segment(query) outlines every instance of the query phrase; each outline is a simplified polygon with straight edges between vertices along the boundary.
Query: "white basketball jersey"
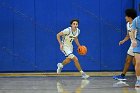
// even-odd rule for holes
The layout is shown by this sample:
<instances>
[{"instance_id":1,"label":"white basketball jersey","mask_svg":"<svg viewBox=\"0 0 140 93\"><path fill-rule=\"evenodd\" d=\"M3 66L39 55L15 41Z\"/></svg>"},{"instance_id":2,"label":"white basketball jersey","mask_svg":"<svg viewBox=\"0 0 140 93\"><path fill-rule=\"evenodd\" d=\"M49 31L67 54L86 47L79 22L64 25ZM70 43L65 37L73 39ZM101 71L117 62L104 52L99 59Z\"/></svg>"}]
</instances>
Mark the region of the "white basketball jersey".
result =
<instances>
[{"instance_id":1,"label":"white basketball jersey","mask_svg":"<svg viewBox=\"0 0 140 93\"><path fill-rule=\"evenodd\" d=\"M62 31L64 34L63 39L62 37L62 41L63 45L72 46L72 43L75 38L76 36L77 38L80 33L80 29L79 31L78 27L76 31L72 31L71 28L72 27L69 27L67 28Z\"/></svg>"},{"instance_id":2,"label":"white basketball jersey","mask_svg":"<svg viewBox=\"0 0 140 93\"><path fill-rule=\"evenodd\" d=\"M132 26L133 25L128 22L127 25L127 33L131 32ZM136 38L136 33L138 32L135 32L135 36ZM131 42L132 42L132 41L131 40Z\"/></svg>"},{"instance_id":3,"label":"white basketball jersey","mask_svg":"<svg viewBox=\"0 0 140 93\"><path fill-rule=\"evenodd\" d=\"M127 33L131 32L132 24L131 25L128 21L127 26Z\"/></svg>"}]
</instances>

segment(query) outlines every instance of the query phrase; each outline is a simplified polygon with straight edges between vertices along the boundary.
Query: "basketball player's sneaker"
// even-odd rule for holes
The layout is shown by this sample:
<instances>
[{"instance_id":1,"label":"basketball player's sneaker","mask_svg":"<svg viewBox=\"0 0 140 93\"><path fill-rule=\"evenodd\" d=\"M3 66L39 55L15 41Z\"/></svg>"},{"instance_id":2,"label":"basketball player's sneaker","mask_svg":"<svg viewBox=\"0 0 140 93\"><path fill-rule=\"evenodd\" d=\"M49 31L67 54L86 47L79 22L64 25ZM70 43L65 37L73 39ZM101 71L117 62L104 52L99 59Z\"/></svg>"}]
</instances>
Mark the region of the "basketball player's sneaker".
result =
<instances>
[{"instance_id":1,"label":"basketball player's sneaker","mask_svg":"<svg viewBox=\"0 0 140 93\"><path fill-rule=\"evenodd\" d=\"M82 78L86 79L89 78L89 74L88 76L87 74L83 72L82 74Z\"/></svg>"},{"instance_id":2,"label":"basketball player's sneaker","mask_svg":"<svg viewBox=\"0 0 140 93\"><path fill-rule=\"evenodd\" d=\"M58 63L57 66L57 74L60 74L63 67L62 63Z\"/></svg>"},{"instance_id":3,"label":"basketball player's sneaker","mask_svg":"<svg viewBox=\"0 0 140 93\"><path fill-rule=\"evenodd\" d=\"M118 80L126 80L125 76L119 75L115 76L113 76L113 79Z\"/></svg>"},{"instance_id":4,"label":"basketball player's sneaker","mask_svg":"<svg viewBox=\"0 0 140 93\"><path fill-rule=\"evenodd\" d=\"M135 86L136 87L140 87L140 80L137 80Z\"/></svg>"}]
</instances>

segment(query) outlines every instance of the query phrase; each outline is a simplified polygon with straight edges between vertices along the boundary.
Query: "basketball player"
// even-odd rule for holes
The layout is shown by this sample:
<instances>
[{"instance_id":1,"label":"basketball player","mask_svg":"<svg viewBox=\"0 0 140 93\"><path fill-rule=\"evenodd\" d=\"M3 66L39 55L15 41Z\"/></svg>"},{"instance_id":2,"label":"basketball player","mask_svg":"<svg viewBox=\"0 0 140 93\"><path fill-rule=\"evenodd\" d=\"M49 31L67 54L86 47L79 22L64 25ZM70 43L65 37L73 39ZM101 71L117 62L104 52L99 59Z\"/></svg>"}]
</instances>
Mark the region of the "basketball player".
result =
<instances>
[{"instance_id":1,"label":"basketball player","mask_svg":"<svg viewBox=\"0 0 140 93\"><path fill-rule=\"evenodd\" d=\"M57 65L58 69L57 67L57 73L59 74L64 66L70 62L72 60L73 60L76 67L79 71L81 73L82 77L83 78L87 79L89 76L84 73L83 70L82 70L77 57L73 54L73 44L72 46L73 39L78 47L81 46L78 40L78 35L80 34L80 30L78 28L79 20L75 19L73 21L72 19L70 23L71 25L72 26L65 29L57 34L57 39L60 45L60 50L65 54L66 58L62 63L58 63ZM61 38L62 36L62 40L61 42Z\"/></svg>"},{"instance_id":2,"label":"basketball player","mask_svg":"<svg viewBox=\"0 0 140 93\"><path fill-rule=\"evenodd\" d=\"M132 46L134 47L133 51L135 56L136 62L135 69L137 80L135 85L136 87L140 87L140 16L139 16L135 18L132 23L132 27L130 35L132 40ZM137 32L136 36L135 38L135 34Z\"/></svg>"},{"instance_id":3,"label":"basketball player","mask_svg":"<svg viewBox=\"0 0 140 93\"><path fill-rule=\"evenodd\" d=\"M127 55L124 67L123 72L122 71L121 75L113 76L113 79L120 80L126 80L125 75L127 72L132 61L133 61L134 66L135 64L135 60L133 50L132 44L131 44L127 52ZM132 22L133 20L137 15L136 11L133 9L126 9L125 12L125 19L127 23L127 34L125 38L119 42L119 45L123 44L128 40L129 40L130 37L129 36L130 31L132 26Z\"/></svg>"}]
</instances>

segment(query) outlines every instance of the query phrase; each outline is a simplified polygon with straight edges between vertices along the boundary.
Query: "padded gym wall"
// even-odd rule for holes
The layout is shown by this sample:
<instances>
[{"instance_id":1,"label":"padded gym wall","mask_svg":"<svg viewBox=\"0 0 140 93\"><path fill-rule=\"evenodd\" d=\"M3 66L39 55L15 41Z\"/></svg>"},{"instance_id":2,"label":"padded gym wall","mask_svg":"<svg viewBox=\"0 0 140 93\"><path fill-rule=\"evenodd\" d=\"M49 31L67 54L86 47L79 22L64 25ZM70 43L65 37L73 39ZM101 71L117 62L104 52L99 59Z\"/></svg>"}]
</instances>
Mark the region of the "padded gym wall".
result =
<instances>
[{"instance_id":1,"label":"padded gym wall","mask_svg":"<svg viewBox=\"0 0 140 93\"><path fill-rule=\"evenodd\" d=\"M76 51L77 47L74 43L74 54L78 57L83 70L90 71L107 71L122 70L124 63L126 55L130 42L128 42L121 46L118 46L119 41L125 37L126 33L126 25L124 12L126 8L134 8L134 0L74 0L13 0L15 1L7 0L0 0L0 33L0 72L5 71L3 72L10 71L45 71L47 72L52 71L56 71L57 67L57 63L62 61L65 57L61 52L59 48L59 45L56 38L56 34L62 30L70 26L70 20L77 17L80 21L79 27L81 31L79 36L79 40L81 44L87 46L88 52L86 56L80 56ZM75 67L73 62L72 62L64 68L64 71L78 71ZM129 69L133 70L133 66Z\"/></svg>"}]
</instances>

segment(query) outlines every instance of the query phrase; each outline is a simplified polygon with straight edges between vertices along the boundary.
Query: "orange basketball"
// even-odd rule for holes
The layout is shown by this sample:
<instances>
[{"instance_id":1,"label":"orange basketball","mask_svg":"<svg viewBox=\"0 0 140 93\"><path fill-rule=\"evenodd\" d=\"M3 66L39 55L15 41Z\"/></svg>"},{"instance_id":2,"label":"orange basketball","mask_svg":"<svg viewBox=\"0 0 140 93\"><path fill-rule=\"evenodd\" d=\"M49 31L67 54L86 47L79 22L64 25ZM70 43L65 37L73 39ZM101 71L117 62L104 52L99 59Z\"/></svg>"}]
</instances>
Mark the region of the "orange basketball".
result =
<instances>
[{"instance_id":1,"label":"orange basketball","mask_svg":"<svg viewBox=\"0 0 140 93\"><path fill-rule=\"evenodd\" d=\"M79 46L77 51L79 51L77 52L81 55L86 55L87 51L87 50L86 46Z\"/></svg>"}]
</instances>

